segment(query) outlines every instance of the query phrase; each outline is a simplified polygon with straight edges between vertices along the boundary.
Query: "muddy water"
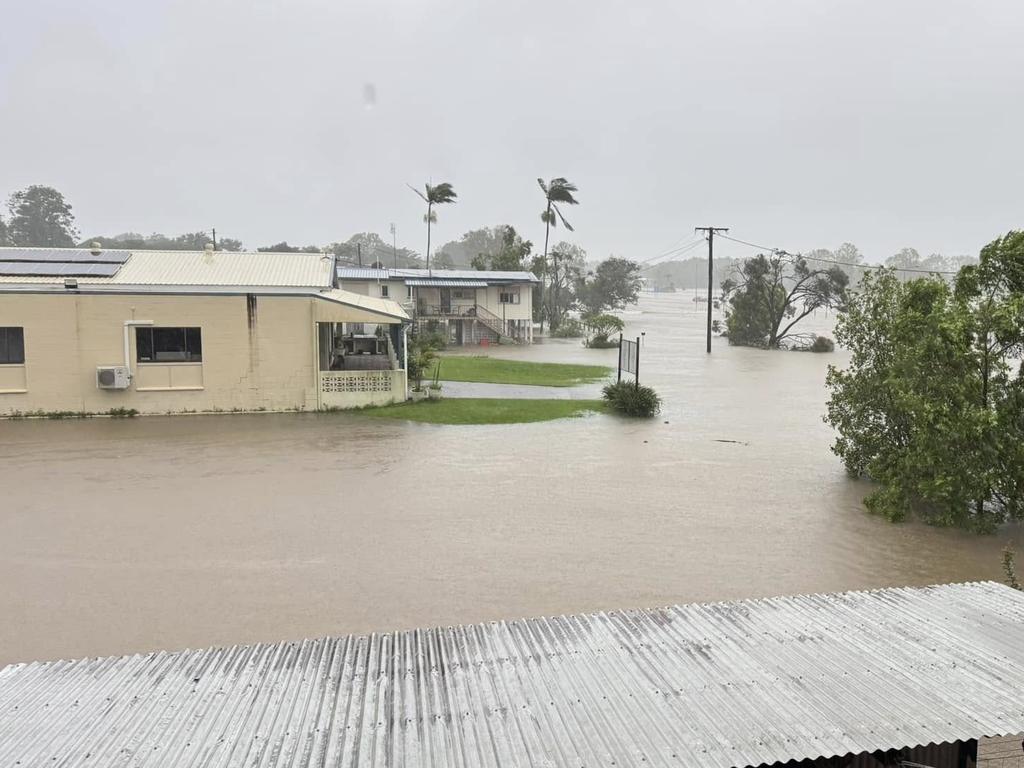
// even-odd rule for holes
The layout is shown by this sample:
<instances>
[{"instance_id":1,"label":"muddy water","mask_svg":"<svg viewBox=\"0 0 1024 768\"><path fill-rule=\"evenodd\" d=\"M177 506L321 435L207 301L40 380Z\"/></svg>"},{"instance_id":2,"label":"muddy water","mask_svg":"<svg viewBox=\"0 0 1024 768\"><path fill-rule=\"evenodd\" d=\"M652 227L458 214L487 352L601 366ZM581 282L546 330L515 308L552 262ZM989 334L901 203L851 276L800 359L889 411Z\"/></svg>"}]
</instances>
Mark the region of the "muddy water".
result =
<instances>
[{"instance_id":1,"label":"muddy water","mask_svg":"<svg viewBox=\"0 0 1024 768\"><path fill-rule=\"evenodd\" d=\"M701 309L686 296L651 296L628 316L630 334L646 330L640 376L666 396L664 417L644 424L603 416L530 425L452 427L377 421L356 414L207 416L66 422L0 422L0 662L230 643L708 599L1000 577L999 550L1017 531L984 538L912 525L894 526L866 515L860 503L865 486L847 479L828 449L832 433L821 421L825 395L822 382L829 356L733 349L718 339L713 356L704 355ZM500 352L529 359L614 362L614 352L584 350L571 340ZM832 320L822 315L812 322L826 329Z\"/></svg>"}]
</instances>

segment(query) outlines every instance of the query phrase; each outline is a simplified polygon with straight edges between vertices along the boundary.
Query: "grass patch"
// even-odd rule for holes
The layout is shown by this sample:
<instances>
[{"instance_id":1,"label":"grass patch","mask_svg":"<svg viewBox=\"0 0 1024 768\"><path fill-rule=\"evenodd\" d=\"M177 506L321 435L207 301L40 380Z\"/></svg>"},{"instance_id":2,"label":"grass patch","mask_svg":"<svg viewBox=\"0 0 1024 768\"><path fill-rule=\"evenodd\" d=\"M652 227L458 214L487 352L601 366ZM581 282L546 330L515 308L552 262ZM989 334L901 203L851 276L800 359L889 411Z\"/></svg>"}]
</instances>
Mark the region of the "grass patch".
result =
<instances>
[{"instance_id":1,"label":"grass patch","mask_svg":"<svg viewBox=\"0 0 1024 768\"><path fill-rule=\"evenodd\" d=\"M610 375L612 371L608 366L572 364L528 362L495 358L484 356L445 356L440 359L440 379L451 381L554 386L564 387L599 381Z\"/></svg>"},{"instance_id":2,"label":"grass patch","mask_svg":"<svg viewBox=\"0 0 1024 768\"><path fill-rule=\"evenodd\" d=\"M426 400L364 409L361 412L373 417L439 424L470 425L528 423L580 416L587 412L604 411L604 403L598 400L510 399L464 398Z\"/></svg>"}]
</instances>

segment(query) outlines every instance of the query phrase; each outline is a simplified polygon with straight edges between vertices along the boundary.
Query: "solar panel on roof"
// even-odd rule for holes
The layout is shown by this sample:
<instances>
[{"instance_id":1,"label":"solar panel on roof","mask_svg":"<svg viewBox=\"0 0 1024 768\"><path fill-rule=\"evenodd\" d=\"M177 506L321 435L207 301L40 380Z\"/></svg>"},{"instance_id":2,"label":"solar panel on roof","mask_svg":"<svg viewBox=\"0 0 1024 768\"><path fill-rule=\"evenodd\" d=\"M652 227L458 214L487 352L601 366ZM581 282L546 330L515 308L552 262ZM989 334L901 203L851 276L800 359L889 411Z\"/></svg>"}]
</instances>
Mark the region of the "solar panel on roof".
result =
<instances>
[{"instance_id":1,"label":"solar panel on roof","mask_svg":"<svg viewBox=\"0 0 1024 768\"><path fill-rule=\"evenodd\" d=\"M103 263L122 264L126 262L131 253L126 250L102 250L95 252L88 249L3 248L0 251L0 262L80 263Z\"/></svg>"},{"instance_id":2,"label":"solar panel on roof","mask_svg":"<svg viewBox=\"0 0 1024 768\"><path fill-rule=\"evenodd\" d=\"M30 262L21 261L0 261L0 275L11 276L40 277L113 277L123 267L121 263Z\"/></svg>"}]
</instances>

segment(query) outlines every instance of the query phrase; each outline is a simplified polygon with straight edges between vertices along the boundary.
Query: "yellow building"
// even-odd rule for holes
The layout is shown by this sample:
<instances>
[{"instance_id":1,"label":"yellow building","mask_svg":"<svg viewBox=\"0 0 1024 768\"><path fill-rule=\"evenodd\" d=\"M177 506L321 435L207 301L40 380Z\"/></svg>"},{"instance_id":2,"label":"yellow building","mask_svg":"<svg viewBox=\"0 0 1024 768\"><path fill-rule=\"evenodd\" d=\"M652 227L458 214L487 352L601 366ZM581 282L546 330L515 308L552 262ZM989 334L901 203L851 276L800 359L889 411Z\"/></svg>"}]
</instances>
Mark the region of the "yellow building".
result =
<instances>
[{"instance_id":1,"label":"yellow building","mask_svg":"<svg viewBox=\"0 0 1024 768\"><path fill-rule=\"evenodd\" d=\"M405 346L408 315L397 302L338 289L335 258L316 253L259 253L103 250L91 249L0 248L0 416L63 411L101 413L123 409L145 414L222 411L303 410L353 407L402 401L406 396Z\"/></svg>"}]
</instances>

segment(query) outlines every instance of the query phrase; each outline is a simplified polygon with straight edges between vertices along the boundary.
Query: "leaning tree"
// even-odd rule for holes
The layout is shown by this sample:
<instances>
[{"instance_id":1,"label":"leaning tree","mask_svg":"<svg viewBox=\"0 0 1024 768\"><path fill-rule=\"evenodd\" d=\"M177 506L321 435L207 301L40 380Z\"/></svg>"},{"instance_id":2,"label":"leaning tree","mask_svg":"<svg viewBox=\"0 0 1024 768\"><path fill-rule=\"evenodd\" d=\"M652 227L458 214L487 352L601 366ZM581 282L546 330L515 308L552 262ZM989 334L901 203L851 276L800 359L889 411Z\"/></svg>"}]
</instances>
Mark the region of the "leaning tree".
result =
<instances>
[{"instance_id":1,"label":"leaning tree","mask_svg":"<svg viewBox=\"0 0 1024 768\"><path fill-rule=\"evenodd\" d=\"M545 208L541 215L541 220L546 224L544 252L542 259L542 266L544 273L541 277L542 281L547 280L548 264L548 253L550 229L556 226L559 219L568 231L573 231L572 227L561 212L558 204L577 205L579 201L574 198L574 193L578 191L577 186L563 177L558 177L546 182L539 177L537 181L545 196ZM541 318L542 331L544 315L542 313Z\"/></svg>"},{"instance_id":2,"label":"leaning tree","mask_svg":"<svg viewBox=\"0 0 1024 768\"><path fill-rule=\"evenodd\" d=\"M841 308L845 302L849 276L836 264L812 267L803 256L775 250L771 255L760 254L743 262L736 270L737 275L722 282L723 297L729 302L726 321L730 344L777 349L796 336L794 328L804 318L819 308Z\"/></svg>"},{"instance_id":3,"label":"leaning tree","mask_svg":"<svg viewBox=\"0 0 1024 768\"><path fill-rule=\"evenodd\" d=\"M430 270L430 252L431 226L437 220L436 213L433 209L435 205L455 203L457 195L450 183L443 182L436 185L425 184L425 193L412 186L408 185L427 205L427 211L424 216L424 220L427 226L426 268Z\"/></svg>"}]
</instances>

